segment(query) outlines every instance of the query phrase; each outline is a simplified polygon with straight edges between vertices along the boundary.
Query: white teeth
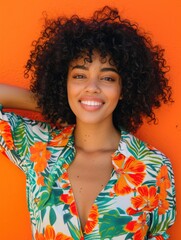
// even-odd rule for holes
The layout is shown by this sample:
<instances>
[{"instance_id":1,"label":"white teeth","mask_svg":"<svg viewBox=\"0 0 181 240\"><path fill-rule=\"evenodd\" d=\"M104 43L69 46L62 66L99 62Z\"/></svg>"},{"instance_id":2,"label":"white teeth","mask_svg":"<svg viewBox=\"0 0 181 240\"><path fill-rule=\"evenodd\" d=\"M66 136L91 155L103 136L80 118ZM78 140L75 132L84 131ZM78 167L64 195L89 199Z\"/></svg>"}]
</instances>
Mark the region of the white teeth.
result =
<instances>
[{"instance_id":1,"label":"white teeth","mask_svg":"<svg viewBox=\"0 0 181 240\"><path fill-rule=\"evenodd\" d=\"M90 101L81 101L81 103L86 105L93 106L99 106L103 103L100 102Z\"/></svg>"}]
</instances>

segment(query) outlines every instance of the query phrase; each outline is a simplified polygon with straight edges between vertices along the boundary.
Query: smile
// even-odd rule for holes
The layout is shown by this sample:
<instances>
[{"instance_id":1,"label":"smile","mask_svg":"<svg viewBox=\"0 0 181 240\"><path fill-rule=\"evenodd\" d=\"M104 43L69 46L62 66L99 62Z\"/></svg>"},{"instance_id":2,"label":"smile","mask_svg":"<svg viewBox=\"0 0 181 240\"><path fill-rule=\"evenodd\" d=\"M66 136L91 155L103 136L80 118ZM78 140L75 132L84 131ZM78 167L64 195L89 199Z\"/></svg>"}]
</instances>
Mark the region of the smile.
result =
<instances>
[{"instance_id":1,"label":"smile","mask_svg":"<svg viewBox=\"0 0 181 240\"><path fill-rule=\"evenodd\" d=\"M104 103L101 102L93 101L81 101L81 105L82 104L89 106L100 106Z\"/></svg>"}]
</instances>

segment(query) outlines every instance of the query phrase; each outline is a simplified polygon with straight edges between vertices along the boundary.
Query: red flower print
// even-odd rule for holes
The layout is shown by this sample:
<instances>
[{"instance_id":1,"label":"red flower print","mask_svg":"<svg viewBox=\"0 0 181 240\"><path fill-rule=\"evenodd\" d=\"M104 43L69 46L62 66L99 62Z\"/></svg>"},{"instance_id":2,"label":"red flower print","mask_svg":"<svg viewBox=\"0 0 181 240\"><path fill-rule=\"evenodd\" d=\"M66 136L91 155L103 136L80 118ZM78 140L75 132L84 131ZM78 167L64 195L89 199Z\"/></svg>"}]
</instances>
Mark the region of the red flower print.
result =
<instances>
[{"instance_id":1,"label":"red flower print","mask_svg":"<svg viewBox=\"0 0 181 240\"><path fill-rule=\"evenodd\" d=\"M140 195L131 198L131 202L133 206L133 208L129 208L127 209L127 213L130 215L132 215L138 212L143 211L151 211L157 207L158 207L158 200L159 202L158 195L156 189L157 188L153 186L149 187L145 185L145 186L138 187L137 191Z\"/></svg>"},{"instance_id":2,"label":"red flower print","mask_svg":"<svg viewBox=\"0 0 181 240\"><path fill-rule=\"evenodd\" d=\"M167 193L165 192L160 192L162 193L158 194L159 199L158 208L158 214L160 215L164 214L169 207L169 203L166 199Z\"/></svg>"},{"instance_id":3,"label":"red flower print","mask_svg":"<svg viewBox=\"0 0 181 240\"><path fill-rule=\"evenodd\" d=\"M43 186L45 185L44 180L44 176L40 175L39 175L37 180L37 184Z\"/></svg>"},{"instance_id":4,"label":"red flower print","mask_svg":"<svg viewBox=\"0 0 181 240\"><path fill-rule=\"evenodd\" d=\"M5 121L0 120L0 135L3 137L6 144L9 149L12 150L14 147L13 139L12 137L10 125Z\"/></svg>"},{"instance_id":5,"label":"red flower print","mask_svg":"<svg viewBox=\"0 0 181 240\"><path fill-rule=\"evenodd\" d=\"M78 212L77 211L76 206L72 192L73 191L69 191L69 193L67 194L61 194L60 199L60 201L64 202L66 204L70 205L70 211L73 215L78 216Z\"/></svg>"},{"instance_id":6,"label":"red flower print","mask_svg":"<svg viewBox=\"0 0 181 240\"><path fill-rule=\"evenodd\" d=\"M74 215L78 216L78 214L75 202L74 200L70 205L70 212Z\"/></svg>"},{"instance_id":7,"label":"red flower print","mask_svg":"<svg viewBox=\"0 0 181 240\"><path fill-rule=\"evenodd\" d=\"M2 155L4 157L7 158L8 158L8 157L4 148L0 145L0 160Z\"/></svg>"},{"instance_id":8,"label":"red flower print","mask_svg":"<svg viewBox=\"0 0 181 240\"><path fill-rule=\"evenodd\" d=\"M61 179L68 180L68 172L67 171L65 172L61 175Z\"/></svg>"},{"instance_id":9,"label":"red flower print","mask_svg":"<svg viewBox=\"0 0 181 240\"><path fill-rule=\"evenodd\" d=\"M68 169L69 165L70 164L64 163L62 167L65 169ZM68 172L67 175L68 177Z\"/></svg>"},{"instance_id":10,"label":"red flower print","mask_svg":"<svg viewBox=\"0 0 181 240\"><path fill-rule=\"evenodd\" d=\"M56 240L73 240L73 238L62 233L58 233L55 239Z\"/></svg>"},{"instance_id":11,"label":"red flower print","mask_svg":"<svg viewBox=\"0 0 181 240\"><path fill-rule=\"evenodd\" d=\"M47 145L46 143L41 142L37 142L32 146L30 147L30 151L31 155L30 159L31 161L36 163L34 169L37 173L40 172L44 171L44 170L47 166L47 162L49 159L51 155L50 151L49 151L46 149Z\"/></svg>"},{"instance_id":12,"label":"red flower print","mask_svg":"<svg viewBox=\"0 0 181 240\"><path fill-rule=\"evenodd\" d=\"M84 229L84 232L87 234L91 233L97 224L98 222L98 208L96 204L94 204L91 209L89 216Z\"/></svg>"},{"instance_id":13,"label":"red flower print","mask_svg":"<svg viewBox=\"0 0 181 240\"><path fill-rule=\"evenodd\" d=\"M160 235L157 236L149 235L149 238L154 238L156 240L164 240L164 237Z\"/></svg>"},{"instance_id":14,"label":"red flower print","mask_svg":"<svg viewBox=\"0 0 181 240\"><path fill-rule=\"evenodd\" d=\"M143 214L139 216L137 221L131 221L125 226L125 230L128 232L134 233L133 238L133 240L140 240L144 239L147 234L148 228L147 222L146 219L146 215L144 212Z\"/></svg>"},{"instance_id":15,"label":"red flower print","mask_svg":"<svg viewBox=\"0 0 181 240\"><path fill-rule=\"evenodd\" d=\"M49 144L50 146L63 147L67 145L69 138L73 131L74 127L75 126L70 126L66 127L62 130L60 134L56 135L50 142Z\"/></svg>"},{"instance_id":16,"label":"red flower print","mask_svg":"<svg viewBox=\"0 0 181 240\"><path fill-rule=\"evenodd\" d=\"M64 234L59 232L59 233L56 234L54 228L50 225L48 225L45 230L44 234L36 232L35 236L35 240L73 240L73 238Z\"/></svg>"},{"instance_id":17,"label":"red flower print","mask_svg":"<svg viewBox=\"0 0 181 240\"><path fill-rule=\"evenodd\" d=\"M157 179L157 186L160 187L160 192L164 192L171 187L170 179L169 179L167 166L164 165L161 167L156 179Z\"/></svg>"},{"instance_id":18,"label":"red flower print","mask_svg":"<svg viewBox=\"0 0 181 240\"><path fill-rule=\"evenodd\" d=\"M60 200L66 204L70 204L69 205L73 202L74 199L72 195L70 194L62 194L61 193Z\"/></svg>"},{"instance_id":19,"label":"red flower print","mask_svg":"<svg viewBox=\"0 0 181 240\"><path fill-rule=\"evenodd\" d=\"M36 232L35 236L35 240L45 240L45 236L44 238L43 234Z\"/></svg>"},{"instance_id":20,"label":"red flower print","mask_svg":"<svg viewBox=\"0 0 181 240\"><path fill-rule=\"evenodd\" d=\"M68 180L68 172L66 171L59 177L59 181L61 181L63 183L62 188L64 188L65 189L70 187L70 182ZM69 165L65 164L63 166L64 169L67 169Z\"/></svg>"},{"instance_id":21,"label":"red flower print","mask_svg":"<svg viewBox=\"0 0 181 240\"><path fill-rule=\"evenodd\" d=\"M0 144L0 152L3 153L5 152L5 150Z\"/></svg>"},{"instance_id":22,"label":"red flower print","mask_svg":"<svg viewBox=\"0 0 181 240\"><path fill-rule=\"evenodd\" d=\"M171 186L171 183L168 175L168 171L167 166L164 165L161 167L156 179L157 179L157 181L156 183L159 188L160 192L158 195L159 196L158 213L160 215L164 214L169 207L169 203L166 199L167 195L167 188L168 190Z\"/></svg>"},{"instance_id":23,"label":"red flower print","mask_svg":"<svg viewBox=\"0 0 181 240\"><path fill-rule=\"evenodd\" d=\"M61 188L66 189L70 187L70 184L68 183L66 183L61 186L63 187Z\"/></svg>"},{"instance_id":24,"label":"red flower print","mask_svg":"<svg viewBox=\"0 0 181 240\"><path fill-rule=\"evenodd\" d=\"M161 236L157 236L153 237L156 239L154 240L164 240L164 237L160 235Z\"/></svg>"},{"instance_id":25,"label":"red flower print","mask_svg":"<svg viewBox=\"0 0 181 240\"><path fill-rule=\"evenodd\" d=\"M45 239L47 239L50 240L48 239L54 240L55 238L55 232L53 227L49 225L48 225L45 230L44 236L45 234Z\"/></svg>"},{"instance_id":26,"label":"red flower print","mask_svg":"<svg viewBox=\"0 0 181 240\"><path fill-rule=\"evenodd\" d=\"M122 154L120 154L116 156L113 156L112 163L113 161L113 165L117 173L121 174L120 175L118 182L115 184L114 189L115 193L118 195L123 195L128 194L133 191L133 188L140 185L143 181L145 176L145 172L146 167L144 163L136 159L132 156L128 157L126 160L126 157Z\"/></svg>"}]
</instances>

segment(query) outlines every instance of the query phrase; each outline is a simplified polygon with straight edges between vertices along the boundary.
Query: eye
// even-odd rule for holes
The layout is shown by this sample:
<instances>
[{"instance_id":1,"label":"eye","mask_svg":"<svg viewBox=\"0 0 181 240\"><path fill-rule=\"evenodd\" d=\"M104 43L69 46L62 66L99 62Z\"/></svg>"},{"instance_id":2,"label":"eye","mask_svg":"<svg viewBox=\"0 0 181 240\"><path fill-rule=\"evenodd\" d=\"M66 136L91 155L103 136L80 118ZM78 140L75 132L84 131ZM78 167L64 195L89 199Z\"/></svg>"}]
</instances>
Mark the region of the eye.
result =
<instances>
[{"instance_id":1,"label":"eye","mask_svg":"<svg viewBox=\"0 0 181 240\"><path fill-rule=\"evenodd\" d=\"M116 80L112 77L107 76L103 77L100 79L108 82L114 82Z\"/></svg>"},{"instance_id":2,"label":"eye","mask_svg":"<svg viewBox=\"0 0 181 240\"><path fill-rule=\"evenodd\" d=\"M76 74L72 76L74 79L81 79L85 78L85 76L81 74Z\"/></svg>"}]
</instances>

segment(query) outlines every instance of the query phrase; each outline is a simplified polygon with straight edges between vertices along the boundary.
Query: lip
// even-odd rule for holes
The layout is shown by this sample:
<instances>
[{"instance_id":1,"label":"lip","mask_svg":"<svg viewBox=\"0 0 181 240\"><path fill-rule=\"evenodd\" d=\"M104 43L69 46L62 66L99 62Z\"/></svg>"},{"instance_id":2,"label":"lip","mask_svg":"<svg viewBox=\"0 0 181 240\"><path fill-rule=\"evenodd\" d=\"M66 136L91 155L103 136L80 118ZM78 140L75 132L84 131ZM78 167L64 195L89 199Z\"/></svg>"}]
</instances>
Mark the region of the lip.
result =
<instances>
[{"instance_id":1,"label":"lip","mask_svg":"<svg viewBox=\"0 0 181 240\"><path fill-rule=\"evenodd\" d=\"M104 101L100 99L94 98L83 98L79 100L79 102L83 109L87 111L96 111L102 108L103 104L104 106Z\"/></svg>"}]
</instances>

